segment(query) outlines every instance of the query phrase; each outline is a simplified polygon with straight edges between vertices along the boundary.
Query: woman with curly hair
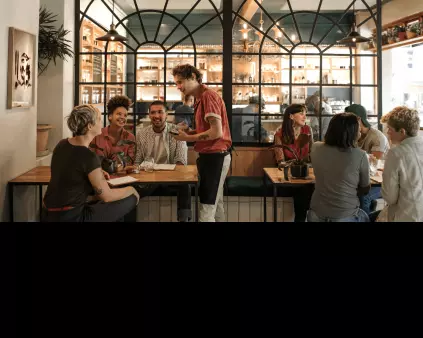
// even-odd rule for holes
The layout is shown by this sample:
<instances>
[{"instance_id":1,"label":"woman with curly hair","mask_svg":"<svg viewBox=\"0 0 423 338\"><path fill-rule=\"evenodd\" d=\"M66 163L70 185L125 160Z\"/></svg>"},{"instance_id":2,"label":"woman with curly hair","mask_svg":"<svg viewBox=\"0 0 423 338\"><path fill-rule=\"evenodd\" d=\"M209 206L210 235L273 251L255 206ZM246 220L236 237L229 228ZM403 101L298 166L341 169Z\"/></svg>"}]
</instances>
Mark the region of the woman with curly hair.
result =
<instances>
[{"instance_id":1,"label":"woman with curly hair","mask_svg":"<svg viewBox=\"0 0 423 338\"><path fill-rule=\"evenodd\" d=\"M400 106L395 108L389 113L382 117L381 122L387 124L387 133L393 147L389 151L386 157L383 175L382 191L382 195L387 205L385 212L387 216L387 221L414 221L419 222L423 221L423 138L418 135L420 127L420 121L418 113L415 109L410 109L405 106Z\"/></svg>"},{"instance_id":2,"label":"woman with curly hair","mask_svg":"<svg viewBox=\"0 0 423 338\"><path fill-rule=\"evenodd\" d=\"M135 158L135 136L124 128L127 121L128 110L131 104L131 100L126 95L118 95L110 99L107 106L108 119L111 125L102 128L100 135L96 136L90 145L90 149L98 155L115 162L118 160L118 154L123 152L123 158L126 166L132 166ZM103 164L103 169L107 170Z\"/></svg>"}]
</instances>

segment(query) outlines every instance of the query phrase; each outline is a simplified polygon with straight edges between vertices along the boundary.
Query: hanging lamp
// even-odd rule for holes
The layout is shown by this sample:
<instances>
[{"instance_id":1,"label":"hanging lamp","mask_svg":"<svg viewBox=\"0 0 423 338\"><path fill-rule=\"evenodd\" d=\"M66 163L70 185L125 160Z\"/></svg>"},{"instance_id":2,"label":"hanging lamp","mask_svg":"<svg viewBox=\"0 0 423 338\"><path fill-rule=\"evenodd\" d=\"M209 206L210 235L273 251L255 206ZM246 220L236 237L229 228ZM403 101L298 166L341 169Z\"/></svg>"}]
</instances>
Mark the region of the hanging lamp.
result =
<instances>
[{"instance_id":1,"label":"hanging lamp","mask_svg":"<svg viewBox=\"0 0 423 338\"><path fill-rule=\"evenodd\" d=\"M111 23L109 31L103 36L96 38L96 40L101 41L109 41L116 42L114 41L121 42L129 40L125 37L121 35L116 31L115 26L113 22L114 14L114 7L115 1L113 0L113 8L112 23Z\"/></svg>"},{"instance_id":2,"label":"hanging lamp","mask_svg":"<svg viewBox=\"0 0 423 338\"><path fill-rule=\"evenodd\" d=\"M351 32L345 37L338 41L337 42L341 44L361 43L364 42L370 42L371 40L367 38L360 35L357 31L356 23L355 10L355 3L354 1L353 8L353 26Z\"/></svg>"}]
</instances>

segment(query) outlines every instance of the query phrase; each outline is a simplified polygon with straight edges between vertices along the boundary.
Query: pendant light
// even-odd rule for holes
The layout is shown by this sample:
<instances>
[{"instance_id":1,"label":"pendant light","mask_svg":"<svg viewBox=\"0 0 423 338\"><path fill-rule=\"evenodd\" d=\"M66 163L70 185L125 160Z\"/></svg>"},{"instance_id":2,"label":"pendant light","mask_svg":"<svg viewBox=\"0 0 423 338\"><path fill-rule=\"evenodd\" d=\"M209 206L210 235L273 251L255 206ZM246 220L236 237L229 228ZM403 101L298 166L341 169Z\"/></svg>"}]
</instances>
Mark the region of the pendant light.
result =
<instances>
[{"instance_id":1,"label":"pendant light","mask_svg":"<svg viewBox=\"0 0 423 338\"><path fill-rule=\"evenodd\" d=\"M355 3L354 1L353 8L353 26L351 32L345 37L338 41L337 42L341 44L350 44L355 43L370 42L371 40L360 35L357 31L356 23L355 10Z\"/></svg>"},{"instance_id":2,"label":"pendant light","mask_svg":"<svg viewBox=\"0 0 423 338\"><path fill-rule=\"evenodd\" d=\"M96 40L101 41L109 41L116 42L114 41L121 42L129 40L125 37L121 35L116 31L115 26L113 22L114 12L114 5L115 1L113 0L113 9L112 22L110 26L110 30L103 36L96 38Z\"/></svg>"}]
</instances>

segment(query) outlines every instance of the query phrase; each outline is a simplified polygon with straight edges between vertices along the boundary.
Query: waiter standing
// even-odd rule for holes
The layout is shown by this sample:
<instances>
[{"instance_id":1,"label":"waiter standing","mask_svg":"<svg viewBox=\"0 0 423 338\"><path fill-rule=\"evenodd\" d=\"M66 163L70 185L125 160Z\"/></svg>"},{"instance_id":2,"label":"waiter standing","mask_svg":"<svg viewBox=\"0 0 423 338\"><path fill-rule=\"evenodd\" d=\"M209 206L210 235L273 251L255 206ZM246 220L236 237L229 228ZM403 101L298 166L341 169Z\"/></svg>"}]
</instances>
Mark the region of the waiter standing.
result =
<instances>
[{"instance_id":1,"label":"waiter standing","mask_svg":"<svg viewBox=\"0 0 423 338\"><path fill-rule=\"evenodd\" d=\"M173 136L178 140L190 142L195 142L194 150L199 153L197 164L198 171L200 178L199 195L200 199L199 218L200 222L220 222L225 220L223 197L223 186L230 166L231 160L230 150L232 143L226 109L222 98L214 91L202 84L202 74L193 66L186 64L173 68L173 72L174 80L178 89L186 96L191 95L195 96L194 112L195 130L191 129L184 123L180 124L179 135Z\"/></svg>"}]
</instances>

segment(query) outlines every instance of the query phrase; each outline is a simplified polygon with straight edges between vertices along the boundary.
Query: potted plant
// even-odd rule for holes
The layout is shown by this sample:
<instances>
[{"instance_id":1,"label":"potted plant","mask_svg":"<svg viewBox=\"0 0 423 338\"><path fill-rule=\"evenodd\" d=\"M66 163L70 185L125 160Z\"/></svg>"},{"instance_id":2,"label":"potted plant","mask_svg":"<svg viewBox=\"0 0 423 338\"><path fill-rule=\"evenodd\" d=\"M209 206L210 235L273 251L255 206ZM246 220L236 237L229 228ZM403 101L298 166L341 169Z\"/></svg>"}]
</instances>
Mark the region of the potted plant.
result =
<instances>
[{"instance_id":1,"label":"potted plant","mask_svg":"<svg viewBox=\"0 0 423 338\"><path fill-rule=\"evenodd\" d=\"M50 128L51 130L54 126L47 124L37 124L37 129L36 150L36 157L45 156L49 153L47 146Z\"/></svg>"},{"instance_id":2,"label":"potted plant","mask_svg":"<svg viewBox=\"0 0 423 338\"><path fill-rule=\"evenodd\" d=\"M72 59L73 55L72 46L70 41L65 38L71 32L64 29L62 24L58 29L54 25L57 15L49 11L44 7L39 8L39 23L38 46L38 76L42 74L48 67L51 61L56 65L56 59L66 60L68 57Z\"/></svg>"},{"instance_id":3,"label":"potted plant","mask_svg":"<svg viewBox=\"0 0 423 338\"><path fill-rule=\"evenodd\" d=\"M387 32L388 40L388 44L393 44L395 41L395 34L393 29L388 29Z\"/></svg>"},{"instance_id":4,"label":"potted plant","mask_svg":"<svg viewBox=\"0 0 423 338\"><path fill-rule=\"evenodd\" d=\"M406 33L407 39L411 39L417 36L420 32L420 27L419 23L415 23L407 27L407 29Z\"/></svg>"},{"instance_id":5,"label":"potted plant","mask_svg":"<svg viewBox=\"0 0 423 338\"><path fill-rule=\"evenodd\" d=\"M310 135L306 134L300 134L297 140L299 147L299 153L290 147L286 145L274 145L268 148L270 149L279 148L284 148L292 152L295 158L284 163L282 167L278 166L281 171L283 167L284 172L285 180L288 180L288 167L291 171L291 176L295 178L304 178L308 177L309 173L309 168L306 162L308 155L304 156L301 156L302 150L304 146L310 142Z\"/></svg>"},{"instance_id":6,"label":"potted plant","mask_svg":"<svg viewBox=\"0 0 423 338\"><path fill-rule=\"evenodd\" d=\"M406 30L405 26L395 26L397 33L397 34L399 41L404 41L406 38Z\"/></svg>"}]
</instances>

